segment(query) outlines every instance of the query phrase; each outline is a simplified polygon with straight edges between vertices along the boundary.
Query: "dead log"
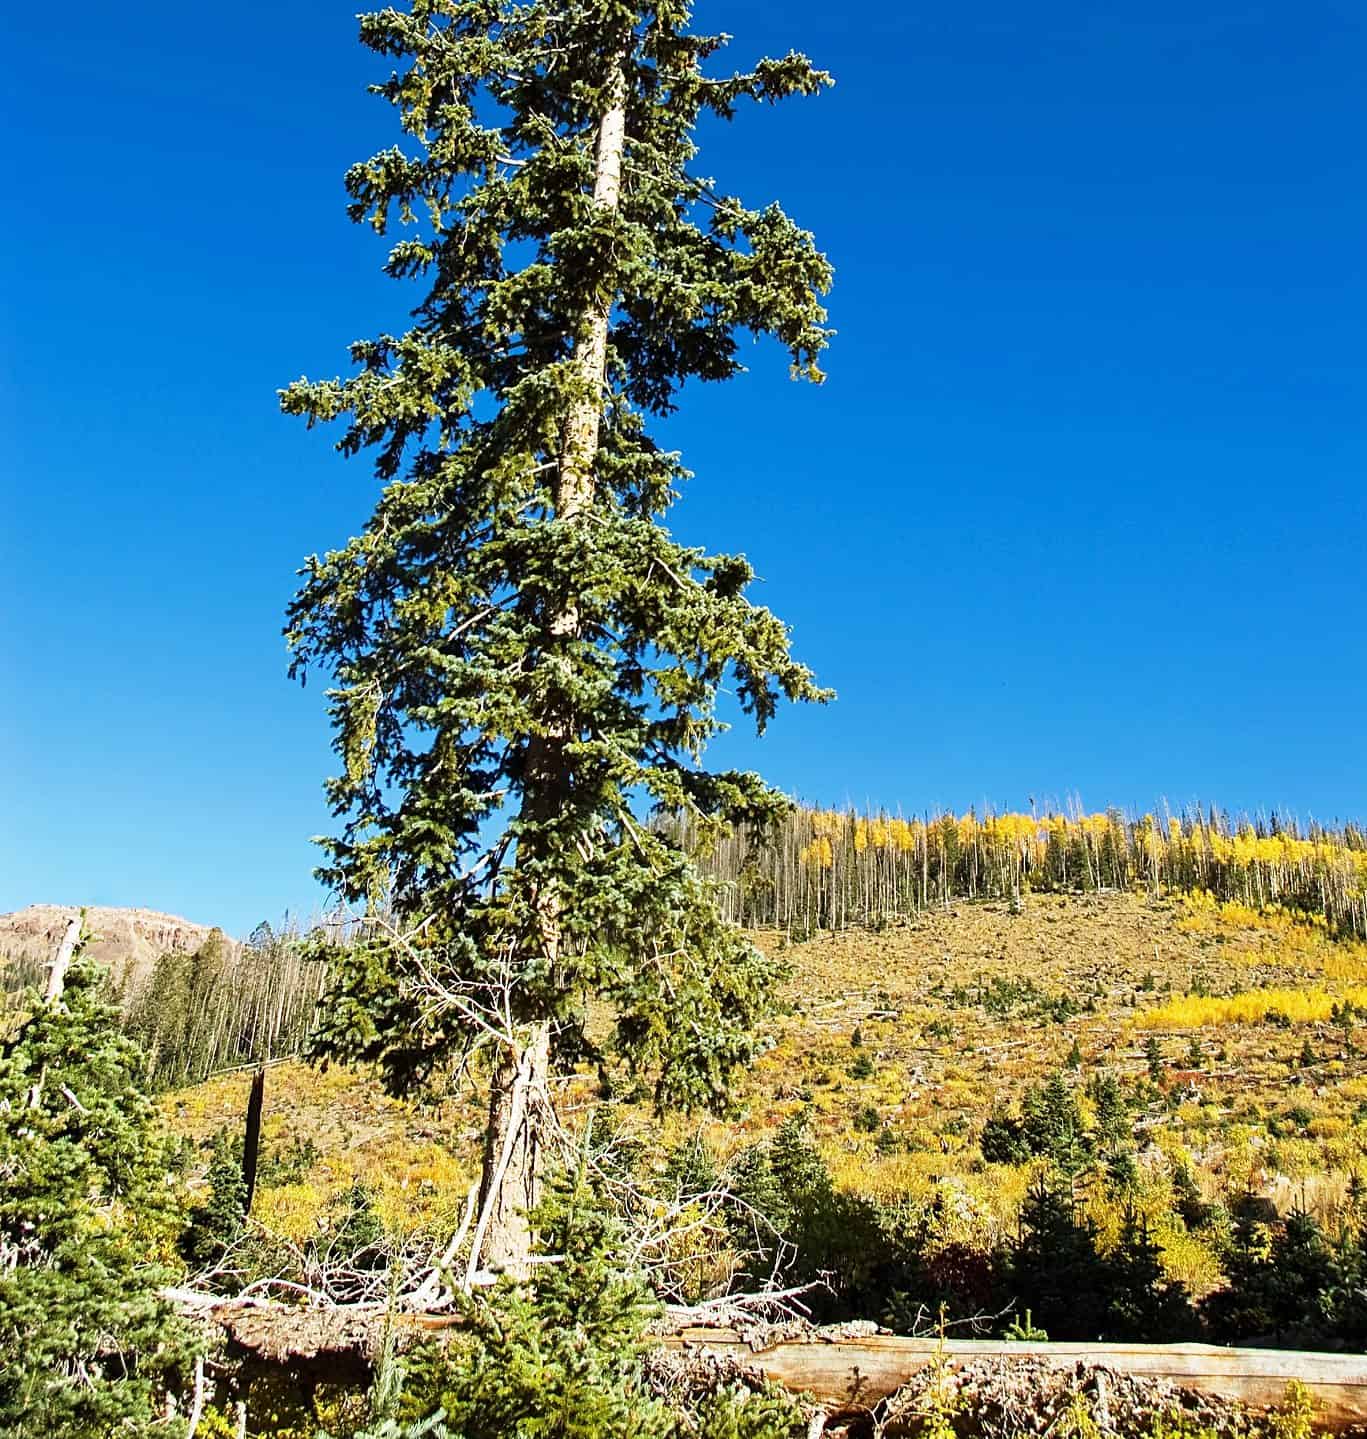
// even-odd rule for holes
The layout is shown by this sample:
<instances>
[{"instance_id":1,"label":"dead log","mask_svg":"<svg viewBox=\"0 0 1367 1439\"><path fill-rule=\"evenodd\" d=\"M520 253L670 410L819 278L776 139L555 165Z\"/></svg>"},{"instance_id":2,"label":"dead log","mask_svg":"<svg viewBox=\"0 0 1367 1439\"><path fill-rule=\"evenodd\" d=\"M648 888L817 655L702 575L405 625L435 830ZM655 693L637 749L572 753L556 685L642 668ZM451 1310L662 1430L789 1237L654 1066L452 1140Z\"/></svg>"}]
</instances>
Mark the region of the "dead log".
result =
<instances>
[{"instance_id":1,"label":"dead log","mask_svg":"<svg viewBox=\"0 0 1367 1439\"><path fill-rule=\"evenodd\" d=\"M288 1371L294 1378L309 1384L321 1381L368 1385L384 1339L387 1312L382 1304L294 1306L259 1298L217 1300L194 1291L167 1289L161 1297L185 1315L223 1334L227 1358L254 1373ZM397 1350L409 1349L419 1341L459 1327L461 1321L457 1315L400 1312L388 1317Z\"/></svg>"},{"instance_id":2,"label":"dead log","mask_svg":"<svg viewBox=\"0 0 1367 1439\"><path fill-rule=\"evenodd\" d=\"M1006 1341L913 1339L887 1335L782 1342L757 1354L737 1331L692 1330L664 1342L744 1364L794 1392L807 1392L832 1413L866 1410L893 1394L942 1351L955 1365L982 1359L1042 1361L1064 1369L1083 1364L1142 1378L1165 1381L1184 1391L1237 1401L1256 1409L1268 1409L1282 1401L1289 1381L1302 1382L1317 1403L1317 1425L1337 1433L1367 1427L1367 1356L1267 1349L1237 1349L1198 1344L1160 1345L1097 1343L1026 1343Z\"/></svg>"}]
</instances>

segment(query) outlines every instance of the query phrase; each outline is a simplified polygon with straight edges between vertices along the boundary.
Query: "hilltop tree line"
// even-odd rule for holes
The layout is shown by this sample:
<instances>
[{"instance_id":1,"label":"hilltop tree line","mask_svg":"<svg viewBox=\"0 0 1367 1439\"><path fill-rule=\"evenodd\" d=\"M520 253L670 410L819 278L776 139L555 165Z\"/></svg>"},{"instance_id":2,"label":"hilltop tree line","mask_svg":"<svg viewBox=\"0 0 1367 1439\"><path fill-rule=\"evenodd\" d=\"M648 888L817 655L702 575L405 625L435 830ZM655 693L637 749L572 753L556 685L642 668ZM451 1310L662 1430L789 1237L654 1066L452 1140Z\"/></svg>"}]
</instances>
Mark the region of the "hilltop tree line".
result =
<instances>
[{"instance_id":1,"label":"hilltop tree line","mask_svg":"<svg viewBox=\"0 0 1367 1439\"><path fill-rule=\"evenodd\" d=\"M193 1084L223 1070L305 1053L329 979L325 957L333 942L321 930L307 935L288 928L277 931L263 921L243 944L235 944L215 929L195 951L165 951L146 974L112 992L111 1016L120 1030L137 1045L147 1086L157 1089ZM4 968L5 989L0 1006L0 1033L4 1028L4 1009L21 1016L29 991L40 986L45 966L33 960Z\"/></svg>"},{"instance_id":2,"label":"hilltop tree line","mask_svg":"<svg viewBox=\"0 0 1367 1439\"><path fill-rule=\"evenodd\" d=\"M1004 899L1021 905L1030 891L1087 892L1141 887L1156 895L1185 895L1261 909L1272 906L1345 937L1367 937L1367 837L1355 826L1332 830L1280 821L1240 822L1214 810L1159 822L1151 816L1128 818L1117 810L1087 816L972 815L921 820L796 807L765 825L701 826L682 821L678 812L657 814L653 827L690 851L726 921L749 927L785 929L793 934L855 926L874 928L956 900ZM392 922L374 909L369 939L364 926L330 923L307 935L262 923L241 946L215 931L197 951L164 953L144 980L122 995L123 1024L147 1054L151 1081L159 1087L196 1082L220 1069L305 1053L332 973L357 976L391 947ZM10 999L41 979L42 965L30 960L6 965L3 984Z\"/></svg>"},{"instance_id":3,"label":"hilltop tree line","mask_svg":"<svg viewBox=\"0 0 1367 1439\"><path fill-rule=\"evenodd\" d=\"M726 917L742 924L797 932L881 924L960 899L1003 899L1019 905L1030 889L1071 892L1142 888L1156 895L1203 893L1256 908L1275 905L1320 919L1334 934L1367 938L1367 836L1356 826L1331 829L1279 819L1239 820L1213 809L1160 819L1151 814L1134 817L1115 809L1096 814L947 814L911 820L881 812L826 810L796 805L776 823L723 827L700 824L681 814L660 816L656 825L689 847L703 873L719 883Z\"/></svg>"}]
</instances>

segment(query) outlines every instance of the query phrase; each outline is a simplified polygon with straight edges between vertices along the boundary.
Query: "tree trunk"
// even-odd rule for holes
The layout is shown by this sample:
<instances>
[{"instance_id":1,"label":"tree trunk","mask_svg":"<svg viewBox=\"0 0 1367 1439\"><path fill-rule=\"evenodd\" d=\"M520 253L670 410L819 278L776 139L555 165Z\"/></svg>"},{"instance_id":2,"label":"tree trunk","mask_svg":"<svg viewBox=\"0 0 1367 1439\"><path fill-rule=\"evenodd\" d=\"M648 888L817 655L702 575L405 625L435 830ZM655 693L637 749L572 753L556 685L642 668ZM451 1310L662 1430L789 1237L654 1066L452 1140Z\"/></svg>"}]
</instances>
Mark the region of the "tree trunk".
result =
<instances>
[{"instance_id":1,"label":"tree trunk","mask_svg":"<svg viewBox=\"0 0 1367 1439\"><path fill-rule=\"evenodd\" d=\"M528 1025L501 1053L492 1074L481 1183L479 1225L473 1238L470 1268L526 1274L533 1238L525 1214L538 1203L544 1121L550 1114L549 1071L550 1025L544 1020ZM556 521L572 523L592 508L595 491L595 466L604 405L607 353L613 295L607 287L583 317L575 341L579 387L565 420L553 494ZM613 212L619 205L626 122L627 76L631 37L623 37L614 57L596 139L594 205ZM530 818L552 818L567 792L569 776L565 748L574 737L574 723L567 717L548 723L546 733L529 742L524 781L524 809ZM554 971L561 951L561 900L551 888L536 896L541 956ZM571 601L547 617L546 633L551 644L577 635L580 625L579 607Z\"/></svg>"},{"instance_id":2,"label":"tree trunk","mask_svg":"<svg viewBox=\"0 0 1367 1439\"><path fill-rule=\"evenodd\" d=\"M503 1048L491 1079L478 1210L480 1217L473 1239L467 1283L477 1269L521 1275L526 1273L533 1238L526 1214L538 1203L543 1122L549 1112L549 1025L544 1022L529 1026L520 1048Z\"/></svg>"},{"instance_id":3,"label":"tree trunk","mask_svg":"<svg viewBox=\"0 0 1367 1439\"><path fill-rule=\"evenodd\" d=\"M244 1135L242 1170L245 1194L244 1205L244 1215L250 1214L255 1191L259 1159L264 1099L264 1086L266 1074L266 1065L264 1059L254 1076L250 1089Z\"/></svg>"},{"instance_id":4,"label":"tree trunk","mask_svg":"<svg viewBox=\"0 0 1367 1439\"><path fill-rule=\"evenodd\" d=\"M83 923L83 912L71 920L51 966L44 994L44 1005L51 1006L60 1004L64 991L66 975L78 944ZM28 1107L35 1110L41 1102L47 1071L45 1064L28 1094Z\"/></svg>"}]
</instances>

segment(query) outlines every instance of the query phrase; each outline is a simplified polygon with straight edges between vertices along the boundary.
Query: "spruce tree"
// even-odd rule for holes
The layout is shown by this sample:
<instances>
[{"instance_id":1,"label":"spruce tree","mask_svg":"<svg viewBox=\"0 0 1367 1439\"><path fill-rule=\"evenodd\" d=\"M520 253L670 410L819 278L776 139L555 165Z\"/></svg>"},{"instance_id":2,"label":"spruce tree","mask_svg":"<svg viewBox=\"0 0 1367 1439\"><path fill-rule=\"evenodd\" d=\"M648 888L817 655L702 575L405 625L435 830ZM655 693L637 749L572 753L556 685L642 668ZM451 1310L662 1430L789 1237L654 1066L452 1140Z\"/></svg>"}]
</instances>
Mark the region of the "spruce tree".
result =
<instances>
[{"instance_id":1,"label":"spruce tree","mask_svg":"<svg viewBox=\"0 0 1367 1439\"><path fill-rule=\"evenodd\" d=\"M1010 1252L1008 1270L1019 1309L1028 1309L1053 1340L1093 1340L1105 1333L1109 1279L1104 1261L1097 1256L1095 1227L1078 1210L1068 1181L1039 1175L1029 1189L1020 1211L1020 1233Z\"/></svg>"},{"instance_id":2,"label":"spruce tree","mask_svg":"<svg viewBox=\"0 0 1367 1439\"><path fill-rule=\"evenodd\" d=\"M1067 1174L1075 1174L1085 1163L1089 1151L1077 1100L1059 1071L1055 1071L1042 1085L1029 1087L1023 1096L1021 1127L1023 1142L1031 1154L1048 1158Z\"/></svg>"},{"instance_id":3,"label":"spruce tree","mask_svg":"<svg viewBox=\"0 0 1367 1439\"><path fill-rule=\"evenodd\" d=\"M409 330L354 343L349 378L296 382L282 392L283 409L312 423L344 421L339 450L371 453L381 493L364 531L340 550L308 561L287 624L296 673L326 671L341 771L328 790L343 833L329 842L324 878L350 901L389 911L413 942L374 937L342 957L318 1052L375 1061L400 1093L482 1046L492 1053L483 1189L486 1261L496 1267L524 1263L547 1122L549 1071L593 1052L584 1021L590 998L615 1015L618 1057L654 1078L656 1103L680 1107L724 1102L730 1071L749 1060L776 968L719 917L711 894L675 841L638 821L644 803L718 822L769 822L784 804L753 772L705 772L699 756L722 724L716 698L726 682L762 732L779 702L824 699L809 670L791 658L787 627L748 597L749 563L677 543L662 521L688 472L648 431L689 380L726 380L741 371L740 335L776 337L799 376L819 381L829 263L778 205L751 208L696 171L695 127L707 115L729 120L740 103L818 92L829 80L797 53L716 78L703 72L727 37L692 34L683 0L414 0L361 18L361 41L397 67L374 91L392 104L405 139L347 173L351 217L383 235L399 222L386 270L422 288ZM470 1007L481 986L499 996L495 1036Z\"/></svg>"},{"instance_id":4,"label":"spruce tree","mask_svg":"<svg viewBox=\"0 0 1367 1439\"><path fill-rule=\"evenodd\" d=\"M161 1397L187 1359L188 1339L157 1294L169 1277L154 1259L168 1245L170 1152L140 1084L145 1062L140 1050L118 1032L118 1010L101 999L104 973L77 955L61 985L52 986L0 1050L0 1432L16 1439L105 1434L173 1434L181 1430L162 1413Z\"/></svg>"},{"instance_id":5,"label":"spruce tree","mask_svg":"<svg viewBox=\"0 0 1367 1439\"><path fill-rule=\"evenodd\" d=\"M1192 1337L1196 1329L1196 1317L1184 1285L1167 1277L1162 1267L1160 1247L1151 1234L1146 1219L1127 1204L1116 1246L1106 1257L1107 1297L1106 1337L1152 1343L1176 1342Z\"/></svg>"},{"instance_id":6,"label":"spruce tree","mask_svg":"<svg viewBox=\"0 0 1367 1439\"><path fill-rule=\"evenodd\" d=\"M206 1176L206 1194L203 1202L190 1211L186 1227L179 1240L182 1256L199 1270L211 1269L220 1262L244 1232L247 1207L247 1188L243 1171L241 1142L224 1129L220 1129L213 1138Z\"/></svg>"}]
</instances>

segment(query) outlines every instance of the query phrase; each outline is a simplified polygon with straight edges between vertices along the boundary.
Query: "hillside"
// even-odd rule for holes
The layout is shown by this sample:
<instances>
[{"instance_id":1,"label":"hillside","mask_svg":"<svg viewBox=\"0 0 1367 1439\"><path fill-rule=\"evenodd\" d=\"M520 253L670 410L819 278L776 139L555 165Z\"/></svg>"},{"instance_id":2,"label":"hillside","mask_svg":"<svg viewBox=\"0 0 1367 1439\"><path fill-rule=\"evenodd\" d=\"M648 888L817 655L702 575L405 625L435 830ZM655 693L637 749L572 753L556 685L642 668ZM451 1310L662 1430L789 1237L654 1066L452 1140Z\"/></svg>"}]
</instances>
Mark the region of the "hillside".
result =
<instances>
[{"instance_id":1,"label":"hillside","mask_svg":"<svg viewBox=\"0 0 1367 1439\"><path fill-rule=\"evenodd\" d=\"M992 1115L1009 1120L1028 1089L1060 1073L1088 1130L1097 1125L1098 1081L1114 1079L1125 1095L1135 1175L1124 1200L1146 1214L1166 1272L1197 1296L1220 1286L1220 1234L1178 1218L1176 1199L1228 1208L1248 1192L1265 1196L1283 1213L1300 1204L1330 1220L1342 1211L1367 1153L1367 1059L1354 1040L1357 1014L1367 1012L1367 946L1330 939L1320 924L1196 897L1156 900L1130 892L1086 896L1028 895L1019 908L1002 901L961 902L875 933L849 930L790 945L780 934L759 936L793 965L772 1048L742 1080L738 1120L700 1122L675 1114L658 1123L628 1090L609 1109L609 1122L655 1166L696 1133L722 1166L799 1114L839 1190L890 1205L952 1203L960 1235L986 1252L1011 1234L1037 1164L986 1162L983 1131ZM355 1180L369 1186L385 1223L405 1232L454 1223L476 1170L483 1111L469 1099L422 1111L384 1097L368 1077L335 1069L323 1075L291 1062L272 1069L267 1086L266 1161L254 1216L291 1243L305 1239ZM167 1096L167 1113L180 1133L199 1141L241 1122L248 1078L237 1073ZM1103 1170L1079 1171L1079 1189L1104 1237L1121 1224L1121 1201L1105 1186ZM585 1076L567 1086L560 1108L575 1127L598 1088Z\"/></svg>"}]
</instances>

